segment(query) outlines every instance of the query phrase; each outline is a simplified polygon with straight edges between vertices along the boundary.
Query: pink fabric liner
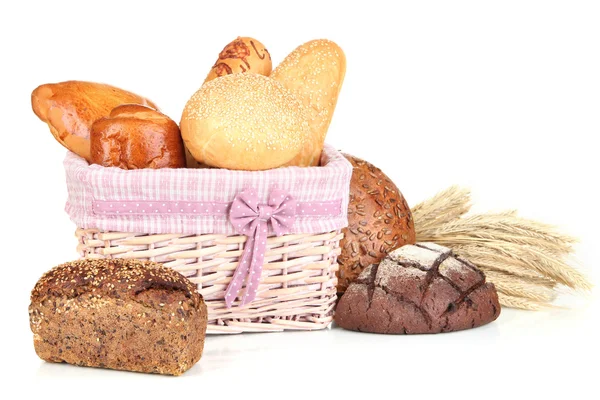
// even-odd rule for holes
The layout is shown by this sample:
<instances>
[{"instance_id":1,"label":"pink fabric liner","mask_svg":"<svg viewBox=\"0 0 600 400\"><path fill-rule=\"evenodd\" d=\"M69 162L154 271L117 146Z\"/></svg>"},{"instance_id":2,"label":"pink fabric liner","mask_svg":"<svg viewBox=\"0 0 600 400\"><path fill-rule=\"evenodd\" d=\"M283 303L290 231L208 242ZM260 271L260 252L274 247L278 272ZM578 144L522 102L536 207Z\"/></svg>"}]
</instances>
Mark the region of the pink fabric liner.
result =
<instances>
[{"instance_id":1,"label":"pink fabric liner","mask_svg":"<svg viewBox=\"0 0 600 400\"><path fill-rule=\"evenodd\" d=\"M195 202L167 201L163 202L149 201L111 201L93 200L93 213L97 215L117 215L121 214L130 215L134 215L159 214L157 215L172 214L209 215L219 216L228 214L231 204L223 202ZM322 202L298 203L296 212L298 215L311 216L328 216L331 214L336 215L341 212L341 199L332 201Z\"/></svg>"},{"instance_id":2,"label":"pink fabric liner","mask_svg":"<svg viewBox=\"0 0 600 400\"><path fill-rule=\"evenodd\" d=\"M70 151L64 161L68 194L65 210L73 222L80 228L137 233L221 234L232 235L237 233L228 219L227 208L238 194L247 189L253 188L260 204L267 204L269 194L275 190L285 190L298 202L297 216L288 233L304 233L315 234L341 229L347 226L347 211L352 165L336 150L327 144L323 152L320 167L287 167L264 171L235 171L220 169L159 169L125 170L92 165ZM313 213L310 204L333 206L336 211L325 216ZM202 210L201 204L210 205L208 212Z\"/></svg>"}]
</instances>

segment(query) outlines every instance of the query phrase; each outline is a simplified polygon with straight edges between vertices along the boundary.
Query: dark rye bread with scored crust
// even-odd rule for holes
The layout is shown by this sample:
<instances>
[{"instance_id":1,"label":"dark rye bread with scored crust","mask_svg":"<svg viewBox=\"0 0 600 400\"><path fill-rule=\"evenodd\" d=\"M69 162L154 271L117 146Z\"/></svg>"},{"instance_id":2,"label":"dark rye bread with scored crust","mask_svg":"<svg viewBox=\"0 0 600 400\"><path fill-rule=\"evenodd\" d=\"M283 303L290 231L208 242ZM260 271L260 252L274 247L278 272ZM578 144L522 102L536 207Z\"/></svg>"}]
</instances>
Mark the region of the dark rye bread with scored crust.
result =
<instances>
[{"instance_id":1,"label":"dark rye bread with scored crust","mask_svg":"<svg viewBox=\"0 0 600 400\"><path fill-rule=\"evenodd\" d=\"M342 328L364 332L402 334L435 333L454 331L472 328L483 325L495 320L499 315L501 310L494 285L486 282L484 273L468 261L455 256L450 249L431 243L420 243L415 245L407 245L393 251L378 265L369 266L347 290L338 303L335 315L335 322Z\"/></svg>"},{"instance_id":2,"label":"dark rye bread with scored crust","mask_svg":"<svg viewBox=\"0 0 600 400\"><path fill-rule=\"evenodd\" d=\"M65 362L76 365L161 374L180 375L190 368L200 359L203 350L207 321L207 307L193 284L182 275L171 269L156 263L134 260L112 259L96 259L92 260L80 260L60 265L47 272L37 283L32 291L29 312L31 329L34 334L34 346L39 357L50 362Z\"/></svg>"}]
</instances>

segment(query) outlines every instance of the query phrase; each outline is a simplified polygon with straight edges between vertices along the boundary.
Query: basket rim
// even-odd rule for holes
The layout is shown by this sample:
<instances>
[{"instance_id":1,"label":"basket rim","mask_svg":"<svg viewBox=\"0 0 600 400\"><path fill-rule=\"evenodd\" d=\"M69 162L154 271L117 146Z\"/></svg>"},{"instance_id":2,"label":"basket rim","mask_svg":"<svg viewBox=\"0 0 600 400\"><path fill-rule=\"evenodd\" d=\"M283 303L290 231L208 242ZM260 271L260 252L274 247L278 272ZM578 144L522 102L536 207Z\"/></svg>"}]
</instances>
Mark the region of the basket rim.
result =
<instances>
[{"instance_id":1,"label":"basket rim","mask_svg":"<svg viewBox=\"0 0 600 400\"><path fill-rule=\"evenodd\" d=\"M285 191L290 194L298 204L310 205L326 202L336 202L337 213L328 215L306 213L297 217L292 232L315 233L342 228L348 225L347 214L352 166L343 154L330 145L326 145L322 155L323 167L286 167L262 171L236 171L212 168L200 169L152 169L124 170L114 167L103 167L99 165L90 165L82 158L71 153L67 155L64 163L68 195L65 211L78 227L115 231L159 233L233 233L234 229L226 213L200 213L195 205L228 205L243 191L251 189L256 191L260 203L266 203L273 190ZM125 205L116 215L94 211L117 202ZM164 210L159 209L157 201Z\"/></svg>"},{"instance_id":2,"label":"basket rim","mask_svg":"<svg viewBox=\"0 0 600 400\"><path fill-rule=\"evenodd\" d=\"M324 165L306 167L288 166L265 170L254 171L248 170L234 170L222 168L162 168L151 171L157 173L171 173L171 171L185 171L188 173L200 175L208 171L222 171L233 175L253 173L254 175L259 174L268 174L274 171L294 171L294 173L301 171L313 174L316 172L322 173L329 170L343 167L352 169L350 162L345 158L341 152L335 149L332 145L325 143L321 157L321 163ZM138 175L142 172L148 171L146 169L134 169L128 170L117 167L107 167L96 164L91 164L82 157L67 149L65 160L82 172L89 173L96 171L101 171L132 176Z\"/></svg>"}]
</instances>

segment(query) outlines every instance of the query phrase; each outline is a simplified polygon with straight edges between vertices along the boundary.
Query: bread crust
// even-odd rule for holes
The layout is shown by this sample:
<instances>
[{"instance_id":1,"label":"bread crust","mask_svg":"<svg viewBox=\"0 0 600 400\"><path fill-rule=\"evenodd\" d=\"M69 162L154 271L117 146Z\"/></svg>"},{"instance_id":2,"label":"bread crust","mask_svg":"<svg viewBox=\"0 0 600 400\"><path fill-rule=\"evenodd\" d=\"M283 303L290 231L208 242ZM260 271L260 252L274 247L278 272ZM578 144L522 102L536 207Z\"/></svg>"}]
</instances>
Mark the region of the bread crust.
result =
<instances>
[{"instance_id":1,"label":"bread crust","mask_svg":"<svg viewBox=\"0 0 600 400\"><path fill-rule=\"evenodd\" d=\"M248 72L267 76L271 73L272 67L272 62L270 54L264 45L259 41L250 37L238 37L223 48L205 80L207 82L219 77L231 74Z\"/></svg>"},{"instance_id":2,"label":"bread crust","mask_svg":"<svg viewBox=\"0 0 600 400\"><path fill-rule=\"evenodd\" d=\"M308 137L308 125L305 111L298 98L276 81L261 75L251 73L227 75L204 84L191 98L185 106L180 123L181 133L187 148L198 162L214 167L236 170L265 170L279 167L288 162L299 153Z\"/></svg>"},{"instance_id":3,"label":"bread crust","mask_svg":"<svg viewBox=\"0 0 600 400\"><path fill-rule=\"evenodd\" d=\"M97 120L92 126L90 135L91 163L109 167L118 167L123 169L162 168L183 168L186 164L183 143L179 129L176 123L165 115L153 109L139 105L121 105L111 111L110 116Z\"/></svg>"},{"instance_id":4,"label":"bread crust","mask_svg":"<svg viewBox=\"0 0 600 400\"><path fill-rule=\"evenodd\" d=\"M143 372L178 375L189 369L200 359L203 349L207 318L207 311L205 303L193 284L177 272L152 262L118 259L100 259L96 260L80 260L60 265L47 272L37 283L32 291L29 312L31 329L34 334L34 347L39 357L50 362L65 362L77 365Z\"/></svg>"},{"instance_id":5,"label":"bread crust","mask_svg":"<svg viewBox=\"0 0 600 400\"><path fill-rule=\"evenodd\" d=\"M90 146L89 137L92 124L100 118L107 117L115 107L124 104L141 104L157 109L156 105L149 100L130 92L105 84L80 81L67 81L65 82L41 85L32 92L31 99L33 112L43 121L47 123L55 139L65 147L89 161L90 161Z\"/></svg>"},{"instance_id":6,"label":"bread crust","mask_svg":"<svg viewBox=\"0 0 600 400\"><path fill-rule=\"evenodd\" d=\"M205 83L224 75L249 72L267 76L272 72L272 62L270 54L264 45L256 39L249 37L239 37L226 45L220 53L215 63L209 72L205 80ZM185 151L187 168L205 168L206 166L196 160L186 146Z\"/></svg>"},{"instance_id":7,"label":"bread crust","mask_svg":"<svg viewBox=\"0 0 600 400\"><path fill-rule=\"evenodd\" d=\"M309 138L300 153L286 165L292 166L312 166L319 165L322 151L329 126L331 122L345 75L346 67L346 59L343 51L337 44L329 40L321 39L308 42L298 47L283 60L273 71L270 76L281 83L300 98L308 113L310 132Z\"/></svg>"},{"instance_id":8,"label":"bread crust","mask_svg":"<svg viewBox=\"0 0 600 400\"><path fill-rule=\"evenodd\" d=\"M475 266L466 260L456 257L450 249L431 243L422 243L415 245L407 245L396 250L380 263L370 266L364 270L356 281L351 284L338 303L335 316L335 323L342 328L364 332L398 334L415 334L448 332L473 328L492 322L499 316L501 309L494 285L486 282L485 275Z\"/></svg>"},{"instance_id":9,"label":"bread crust","mask_svg":"<svg viewBox=\"0 0 600 400\"><path fill-rule=\"evenodd\" d=\"M380 169L365 161L351 155L343 154L353 166L350 188L350 195L348 207L348 227L343 230L344 236L340 243L341 253L337 260L341 267L337 270L338 280L338 293L344 292L350 283L356 279L363 269L372 264L379 263L390 251L407 244L415 244L415 229L411 211L404 197L398 188Z\"/></svg>"}]
</instances>

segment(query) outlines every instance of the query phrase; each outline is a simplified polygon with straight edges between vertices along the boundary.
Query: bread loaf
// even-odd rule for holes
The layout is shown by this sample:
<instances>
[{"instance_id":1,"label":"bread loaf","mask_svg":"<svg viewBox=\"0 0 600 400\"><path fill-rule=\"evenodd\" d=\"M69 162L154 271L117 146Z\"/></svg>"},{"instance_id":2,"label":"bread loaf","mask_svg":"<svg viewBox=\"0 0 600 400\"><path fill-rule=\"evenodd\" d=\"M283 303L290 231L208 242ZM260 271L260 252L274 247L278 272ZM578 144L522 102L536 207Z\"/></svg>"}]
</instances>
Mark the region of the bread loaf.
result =
<instances>
[{"instance_id":1,"label":"bread loaf","mask_svg":"<svg viewBox=\"0 0 600 400\"><path fill-rule=\"evenodd\" d=\"M207 82L224 75L248 72L267 76L271 73L272 67L272 63L270 54L264 45L256 39L248 37L238 37L224 47L224 49L220 52L217 60L211 69L205 80ZM187 168L205 168L206 166L196 160L186 146L185 150L186 156L186 164Z\"/></svg>"},{"instance_id":2,"label":"bread loaf","mask_svg":"<svg viewBox=\"0 0 600 400\"><path fill-rule=\"evenodd\" d=\"M179 375L193 366L200 358L203 350L207 321L207 309L201 296L191 282L173 270L155 263L120 259L77 260L60 265L43 275L32 291L29 309L30 325L34 335L35 350L39 357L50 362L64 362L76 365L162 374Z\"/></svg>"},{"instance_id":3,"label":"bread loaf","mask_svg":"<svg viewBox=\"0 0 600 400\"><path fill-rule=\"evenodd\" d=\"M185 157L182 138L177 124L165 115L153 109L139 105L123 105L115 108L111 111L110 116L99 119L92 125L90 137L91 155L91 163L109 167L118 167L124 169L161 168L185 168Z\"/></svg>"},{"instance_id":4,"label":"bread loaf","mask_svg":"<svg viewBox=\"0 0 600 400\"><path fill-rule=\"evenodd\" d=\"M450 249L431 243L422 243L415 245L406 245L392 252L381 263L370 266L363 271L356 282L352 283L341 298L336 308L335 323L342 328L364 332L402 334L435 333L454 331L477 327L493 321L499 316L501 310L494 285L486 282L485 275L471 263L455 256Z\"/></svg>"},{"instance_id":5,"label":"bread loaf","mask_svg":"<svg viewBox=\"0 0 600 400\"><path fill-rule=\"evenodd\" d=\"M184 108L180 125L182 136L186 146L197 161L209 166L237 170L264 170L282 166L299 153L308 135L308 125L305 112L300 101L277 81L264 76L251 73L224 76L206 83L193 95Z\"/></svg>"},{"instance_id":6,"label":"bread loaf","mask_svg":"<svg viewBox=\"0 0 600 400\"><path fill-rule=\"evenodd\" d=\"M313 40L298 47L283 60L271 74L272 78L280 82L300 98L308 113L310 135L301 152L287 164L291 166L313 166L318 165L328 129L335 109L346 71L346 61L345 56L341 48L333 42L328 40Z\"/></svg>"},{"instance_id":7,"label":"bread loaf","mask_svg":"<svg viewBox=\"0 0 600 400\"><path fill-rule=\"evenodd\" d=\"M238 73L250 72L267 76L271 73L272 67L271 57L268 51L264 45L256 39L249 37L238 37L227 45L219 54L218 58L204 81L207 82L221 76Z\"/></svg>"},{"instance_id":8,"label":"bread loaf","mask_svg":"<svg viewBox=\"0 0 600 400\"><path fill-rule=\"evenodd\" d=\"M90 143L89 138L92 123L100 118L109 116L112 109L123 104L137 104L146 105L157 110L156 105L150 101L133 93L105 84L79 81L67 81L61 83L41 85L32 92L31 100L34 113L43 121L47 123L53 135L60 144L90 162Z\"/></svg>"},{"instance_id":9,"label":"bread loaf","mask_svg":"<svg viewBox=\"0 0 600 400\"><path fill-rule=\"evenodd\" d=\"M390 251L407 244L415 244L415 230L411 212L409 206L398 188L380 169L365 161L350 155L344 154L353 166L350 188L350 194L348 208L348 227L343 230L344 236L340 243L341 253L337 260L340 265L338 272L338 292L344 292L350 283L354 281L367 266L381 261Z\"/></svg>"}]
</instances>

